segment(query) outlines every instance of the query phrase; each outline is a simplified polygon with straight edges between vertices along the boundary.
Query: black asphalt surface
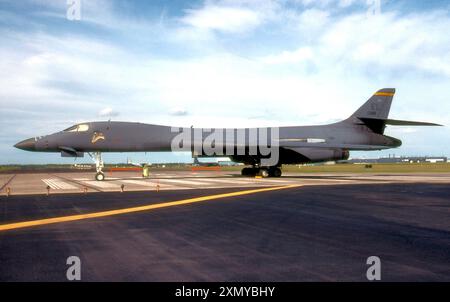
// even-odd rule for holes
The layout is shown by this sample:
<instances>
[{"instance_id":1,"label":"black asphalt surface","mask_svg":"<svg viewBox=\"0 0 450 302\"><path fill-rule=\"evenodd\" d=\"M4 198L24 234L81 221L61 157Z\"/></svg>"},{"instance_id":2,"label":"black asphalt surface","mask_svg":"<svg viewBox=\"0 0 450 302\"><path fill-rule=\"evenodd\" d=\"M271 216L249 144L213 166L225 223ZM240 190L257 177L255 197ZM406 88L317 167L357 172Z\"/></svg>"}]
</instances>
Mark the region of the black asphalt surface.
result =
<instances>
[{"instance_id":1,"label":"black asphalt surface","mask_svg":"<svg viewBox=\"0 0 450 302\"><path fill-rule=\"evenodd\" d=\"M310 186L227 198L142 212L0 232L0 281L66 281L66 258L77 255L81 260L81 277L83 281L366 281L366 258L377 255L381 260L382 281L450 281L450 189L448 185L426 184L377 184L362 185ZM0 197L0 224L28 220L122 208L240 190L229 188L225 189L165 191L157 192L99 193L48 196L43 195Z\"/></svg>"}]
</instances>

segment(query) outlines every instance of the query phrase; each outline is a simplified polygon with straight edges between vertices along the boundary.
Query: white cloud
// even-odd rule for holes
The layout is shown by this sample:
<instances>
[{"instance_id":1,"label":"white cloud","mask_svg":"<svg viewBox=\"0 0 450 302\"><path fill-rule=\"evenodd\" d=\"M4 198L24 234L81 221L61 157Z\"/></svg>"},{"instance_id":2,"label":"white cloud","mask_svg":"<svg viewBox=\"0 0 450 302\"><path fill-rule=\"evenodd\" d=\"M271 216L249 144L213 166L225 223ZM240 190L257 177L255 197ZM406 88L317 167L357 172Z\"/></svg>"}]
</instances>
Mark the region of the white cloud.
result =
<instances>
[{"instance_id":1,"label":"white cloud","mask_svg":"<svg viewBox=\"0 0 450 302\"><path fill-rule=\"evenodd\" d=\"M302 11L298 18L300 28L304 28L306 30L317 29L315 28L323 27L328 22L329 18L329 12L313 8Z\"/></svg>"},{"instance_id":2,"label":"white cloud","mask_svg":"<svg viewBox=\"0 0 450 302\"><path fill-rule=\"evenodd\" d=\"M333 6L337 6L342 8L346 8L357 3L369 3L370 0L298 0L302 5L307 6L326 7Z\"/></svg>"},{"instance_id":3,"label":"white cloud","mask_svg":"<svg viewBox=\"0 0 450 302\"><path fill-rule=\"evenodd\" d=\"M181 19L182 22L190 26L203 30L214 30L226 32L240 32L249 30L261 24L262 20L262 16L251 9L239 7L228 7L213 5L208 5L198 10L186 10L186 16Z\"/></svg>"},{"instance_id":4,"label":"white cloud","mask_svg":"<svg viewBox=\"0 0 450 302\"><path fill-rule=\"evenodd\" d=\"M182 107L175 107L170 110L170 114L174 116L185 116L189 114L187 110L188 109L186 109Z\"/></svg>"},{"instance_id":5,"label":"white cloud","mask_svg":"<svg viewBox=\"0 0 450 302\"><path fill-rule=\"evenodd\" d=\"M314 55L313 50L308 47L302 47L298 49L293 51L283 51L279 54L271 55L261 58L261 62L269 64L286 64L299 63L307 61L313 59Z\"/></svg>"},{"instance_id":6,"label":"white cloud","mask_svg":"<svg viewBox=\"0 0 450 302\"><path fill-rule=\"evenodd\" d=\"M339 3L340 6L345 7L351 6L354 2L357 2L354 0L340 0Z\"/></svg>"},{"instance_id":7,"label":"white cloud","mask_svg":"<svg viewBox=\"0 0 450 302\"><path fill-rule=\"evenodd\" d=\"M119 114L119 112L115 111L110 107L107 107L102 109L98 112L98 116L103 117L117 117Z\"/></svg>"},{"instance_id":8,"label":"white cloud","mask_svg":"<svg viewBox=\"0 0 450 302\"><path fill-rule=\"evenodd\" d=\"M343 58L364 64L370 64L388 68L403 67L444 74L446 76L450 76L450 35L443 34L450 26L450 19L441 12L414 14L403 17L396 13L385 13L368 18L363 14L355 14L341 18L331 27L325 31L318 46L318 50L322 51L324 55L334 58Z\"/></svg>"}]
</instances>

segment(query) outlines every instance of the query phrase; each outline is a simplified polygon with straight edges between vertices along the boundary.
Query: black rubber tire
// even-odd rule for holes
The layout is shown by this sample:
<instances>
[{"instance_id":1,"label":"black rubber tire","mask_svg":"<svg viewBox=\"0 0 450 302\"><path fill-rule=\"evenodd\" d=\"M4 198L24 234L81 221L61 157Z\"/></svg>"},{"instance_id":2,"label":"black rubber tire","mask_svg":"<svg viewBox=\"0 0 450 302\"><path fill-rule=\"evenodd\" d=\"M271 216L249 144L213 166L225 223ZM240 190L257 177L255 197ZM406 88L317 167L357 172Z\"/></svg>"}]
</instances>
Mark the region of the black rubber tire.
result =
<instances>
[{"instance_id":1,"label":"black rubber tire","mask_svg":"<svg viewBox=\"0 0 450 302\"><path fill-rule=\"evenodd\" d=\"M99 172L95 175L95 179L98 181L102 181L106 178L105 177L104 173Z\"/></svg>"},{"instance_id":2,"label":"black rubber tire","mask_svg":"<svg viewBox=\"0 0 450 302\"><path fill-rule=\"evenodd\" d=\"M264 178L268 177L270 176L269 169L265 168L260 168L258 174L260 176Z\"/></svg>"},{"instance_id":3,"label":"black rubber tire","mask_svg":"<svg viewBox=\"0 0 450 302\"><path fill-rule=\"evenodd\" d=\"M281 169L277 167L278 168L274 168L272 172L272 176L275 177L281 177L282 173Z\"/></svg>"}]
</instances>

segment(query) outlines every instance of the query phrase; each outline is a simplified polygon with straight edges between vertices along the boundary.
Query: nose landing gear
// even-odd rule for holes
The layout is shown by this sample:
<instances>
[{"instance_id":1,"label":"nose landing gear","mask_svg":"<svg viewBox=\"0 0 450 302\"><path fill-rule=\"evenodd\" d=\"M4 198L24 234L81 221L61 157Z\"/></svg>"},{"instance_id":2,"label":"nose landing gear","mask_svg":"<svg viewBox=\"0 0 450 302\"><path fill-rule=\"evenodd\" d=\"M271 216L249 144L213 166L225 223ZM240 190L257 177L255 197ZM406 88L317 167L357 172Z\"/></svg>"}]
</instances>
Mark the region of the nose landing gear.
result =
<instances>
[{"instance_id":1,"label":"nose landing gear","mask_svg":"<svg viewBox=\"0 0 450 302\"><path fill-rule=\"evenodd\" d=\"M103 181L105 178L105 176L103 172L102 171L103 166L104 168L104 164L101 156L101 152L94 152L93 154L89 153L88 153L91 158L92 158L96 165L96 172L95 179L98 181Z\"/></svg>"}]
</instances>

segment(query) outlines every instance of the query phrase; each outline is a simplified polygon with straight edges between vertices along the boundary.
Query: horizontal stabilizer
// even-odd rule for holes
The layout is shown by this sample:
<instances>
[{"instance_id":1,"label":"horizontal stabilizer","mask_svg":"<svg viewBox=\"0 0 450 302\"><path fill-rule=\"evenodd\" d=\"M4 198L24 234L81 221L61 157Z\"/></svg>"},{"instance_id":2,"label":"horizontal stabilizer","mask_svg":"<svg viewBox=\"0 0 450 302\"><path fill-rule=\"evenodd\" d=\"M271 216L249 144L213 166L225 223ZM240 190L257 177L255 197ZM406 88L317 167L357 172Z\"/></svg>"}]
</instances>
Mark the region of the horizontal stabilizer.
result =
<instances>
[{"instance_id":1,"label":"horizontal stabilizer","mask_svg":"<svg viewBox=\"0 0 450 302\"><path fill-rule=\"evenodd\" d=\"M365 118L364 118L358 118L362 121L368 126L371 128L374 126L378 128L384 127L385 125L406 126L442 126L442 125L434 123L425 122L409 121L402 120L388 119Z\"/></svg>"},{"instance_id":2,"label":"horizontal stabilizer","mask_svg":"<svg viewBox=\"0 0 450 302\"><path fill-rule=\"evenodd\" d=\"M385 120L387 125L406 126L444 126L439 124L426 122L409 121L401 120L387 119Z\"/></svg>"}]
</instances>

